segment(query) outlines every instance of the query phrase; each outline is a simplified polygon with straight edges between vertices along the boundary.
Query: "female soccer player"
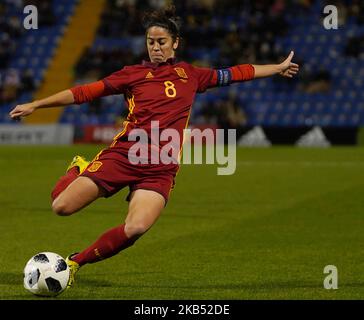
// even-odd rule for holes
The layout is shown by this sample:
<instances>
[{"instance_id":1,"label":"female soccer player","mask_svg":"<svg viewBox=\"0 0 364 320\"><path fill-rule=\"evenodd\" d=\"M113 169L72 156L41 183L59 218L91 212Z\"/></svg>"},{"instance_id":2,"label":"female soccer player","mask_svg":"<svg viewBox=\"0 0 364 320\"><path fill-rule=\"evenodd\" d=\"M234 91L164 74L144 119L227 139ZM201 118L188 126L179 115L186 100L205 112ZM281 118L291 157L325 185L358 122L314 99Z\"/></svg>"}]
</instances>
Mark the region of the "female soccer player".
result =
<instances>
[{"instance_id":1,"label":"female soccer player","mask_svg":"<svg viewBox=\"0 0 364 320\"><path fill-rule=\"evenodd\" d=\"M75 274L81 266L108 258L129 247L155 223L167 203L178 167L176 163L165 164L161 163L133 164L128 160L128 153L134 142L128 139L133 129L144 129L151 137L151 121L159 121L159 130L170 128L177 130L182 144L183 130L187 125L192 104L196 93L201 93L210 88L279 74L291 78L299 71L299 65L292 63L293 51L281 64L263 65L239 65L224 69L212 69L195 67L185 62L178 62L175 58L180 39L180 19L176 17L174 6L146 14L143 20L146 32L146 44L150 61L144 61L140 64L126 67L99 81L60 92L44 99L17 106L9 113L13 120L30 115L37 109L74 104L81 104L104 96L122 93L128 103L129 113L122 130L114 139L110 146L99 153L90 163L77 155L67 170L66 175L60 178L52 192L52 209L57 215L70 216L100 197L109 197L128 185L130 192L127 199L129 203L126 219L124 223L105 232L94 243L84 250L66 257L71 271L69 286L73 284ZM153 144L149 139L148 150L153 149ZM163 142L159 142L159 151L163 146Z\"/></svg>"}]
</instances>

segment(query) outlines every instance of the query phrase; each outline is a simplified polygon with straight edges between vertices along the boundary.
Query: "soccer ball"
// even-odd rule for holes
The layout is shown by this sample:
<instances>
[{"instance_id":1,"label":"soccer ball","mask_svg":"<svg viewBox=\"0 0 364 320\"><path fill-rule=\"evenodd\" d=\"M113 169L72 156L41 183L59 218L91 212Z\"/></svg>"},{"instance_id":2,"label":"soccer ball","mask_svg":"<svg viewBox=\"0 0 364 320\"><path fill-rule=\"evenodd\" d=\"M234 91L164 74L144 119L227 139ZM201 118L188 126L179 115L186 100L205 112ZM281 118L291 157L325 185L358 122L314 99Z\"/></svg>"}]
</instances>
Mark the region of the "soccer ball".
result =
<instances>
[{"instance_id":1,"label":"soccer ball","mask_svg":"<svg viewBox=\"0 0 364 320\"><path fill-rule=\"evenodd\" d=\"M57 296L66 289L70 273L69 268L65 260L58 254L50 252L41 252L32 257L27 263L24 269L24 287L30 292L39 296Z\"/></svg>"}]
</instances>

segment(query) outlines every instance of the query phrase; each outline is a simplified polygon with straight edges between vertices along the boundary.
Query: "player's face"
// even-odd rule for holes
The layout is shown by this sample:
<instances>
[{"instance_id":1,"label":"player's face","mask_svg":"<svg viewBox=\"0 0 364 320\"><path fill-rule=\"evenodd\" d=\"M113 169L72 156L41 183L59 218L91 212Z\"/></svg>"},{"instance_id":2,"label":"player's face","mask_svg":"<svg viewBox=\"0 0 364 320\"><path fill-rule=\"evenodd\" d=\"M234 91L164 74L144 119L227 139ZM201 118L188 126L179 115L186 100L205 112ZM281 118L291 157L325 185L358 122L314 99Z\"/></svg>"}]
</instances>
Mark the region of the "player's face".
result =
<instances>
[{"instance_id":1,"label":"player's face","mask_svg":"<svg viewBox=\"0 0 364 320\"><path fill-rule=\"evenodd\" d=\"M147 36L147 46L149 57L151 62L156 63L166 62L169 58L173 58L175 55L175 51L178 46L178 38L174 43L172 37L168 31L164 28L156 26L154 26L148 29Z\"/></svg>"}]
</instances>

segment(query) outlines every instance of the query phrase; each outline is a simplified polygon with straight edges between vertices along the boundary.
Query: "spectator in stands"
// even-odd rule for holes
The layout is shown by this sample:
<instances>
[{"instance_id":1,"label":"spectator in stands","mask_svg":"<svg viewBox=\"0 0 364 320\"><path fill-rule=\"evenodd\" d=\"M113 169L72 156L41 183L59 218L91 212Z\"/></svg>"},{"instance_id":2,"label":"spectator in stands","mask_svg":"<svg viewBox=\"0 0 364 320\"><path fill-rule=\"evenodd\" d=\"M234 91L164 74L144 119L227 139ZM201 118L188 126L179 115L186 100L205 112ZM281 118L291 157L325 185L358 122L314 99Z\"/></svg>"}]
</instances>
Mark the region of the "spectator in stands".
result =
<instances>
[{"instance_id":1,"label":"spectator in stands","mask_svg":"<svg viewBox=\"0 0 364 320\"><path fill-rule=\"evenodd\" d=\"M3 87L4 77L4 76L3 72L0 71L0 106L2 102Z\"/></svg>"},{"instance_id":2,"label":"spectator in stands","mask_svg":"<svg viewBox=\"0 0 364 320\"><path fill-rule=\"evenodd\" d=\"M194 123L200 123L212 125L216 125L218 121L218 111L216 102L211 103L205 102L202 105L200 115L191 121Z\"/></svg>"},{"instance_id":3,"label":"spectator in stands","mask_svg":"<svg viewBox=\"0 0 364 320\"><path fill-rule=\"evenodd\" d=\"M238 129L243 127L246 123L246 117L242 107L237 98L235 94L231 93L226 99L219 99L213 102L204 103L202 107L201 113L201 117L198 122L206 124L214 125L218 125L218 127L224 129L233 128Z\"/></svg>"},{"instance_id":4,"label":"spectator in stands","mask_svg":"<svg viewBox=\"0 0 364 320\"><path fill-rule=\"evenodd\" d=\"M19 94L26 92L33 91L36 87L34 81L34 75L31 69L28 69L24 71L21 76L21 84L19 90Z\"/></svg>"},{"instance_id":5,"label":"spectator in stands","mask_svg":"<svg viewBox=\"0 0 364 320\"><path fill-rule=\"evenodd\" d=\"M140 20L143 9L142 7L144 6L143 1L129 0L108 0L106 8L102 15L102 23L98 30L98 35L105 37L112 37L116 38L138 34L142 34L143 31L138 23Z\"/></svg>"},{"instance_id":6,"label":"spectator in stands","mask_svg":"<svg viewBox=\"0 0 364 320\"><path fill-rule=\"evenodd\" d=\"M277 59L278 54L275 49L274 36L283 34L288 29L283 15L285 7L285 2L281 0L264 0L252 2L247 6L238 0L227 0L223 2L214 0L189 0L177 3L177 9L181 13L186 26L185 33L189 35L185 38L186 47L192 48L216 48L216 39L221 39L217 42L221 51L221 61L214 61L210 56L206 55L205 60L197 59L189 52L180 52L180 57L196 62L205 67L216 64L230 65L238 63L258 61L265 62ZM166 1L162 0L137 1L133 0L109 0L102 17L102 23L98 31L99 36L113 38L142 34L140 27L138 13L145 10L163 6ZM248 25L243 27L238 25L243 15L251 18ZM264 23L261 22L264 13Z\"/></svg>"},{"instance_id":7,"label":"spectator in stands","mask_svg":"<svg viewBox=\"0 0 364 320\"><path fill-rule=\"evenodd\" d=\"M89 80L94 80L103 77L108 74L109 74L114 70L121 69L123 65L128 64L134 64L141 60L139 56L133 54L130 48L109 50L105 50L104 48L87 48L75 67L75 75L78 80L82 82Z\"/></svg>"},{"instance_id":8,"label":"spectator in stands","mask_svg":"<svg viewBox=\"0 0 364 320\"><path fill-rule=\"evenodd\" d=\"M4 2L4 4L8 5L12 5L18 9L22 9L24 7L23 0L3 0Z\"/></svg>"},{"instance_id":9,"label":"spectator in stands","mask_svg":"<svg viewBox=\"0 0 364 320\"><path fill-rule=\"evenodd\" d=\"M218 121L218 126L223 129L235 128L240 136L240 131L243 130L247 120L244 112L242 107L238 101L235 94L230 94L226 100L219 100L217 104L218 116L219 114Z\"/></svg>"},{"instance_id":10,"label":"spectator in stands","mask_svg":"<svg viewBox=\"0 0 364 320\"><path fill-rule=\"evenodd\" d=\"M18 90L20 87L20 78L18 70L14 69L9 69L5 75L3 81L3 86L2 95L1 99L3 103L7 103L12 101L15 100L16 96L17 96Z\"/></svg>"},{"instance_id":11,"label":"spectator in stands","mask_svg":"<svg viewBox=\"0 0 364 320\"><path fill-rule=\"evenodd\" d=\"M308 12L310 11L312 6L314 2L314 0L296 0L292 1L294 6L297 8L301 9L302 11L307 13Z\"/></svg>"},{"instance_id":12,"label":"spectator in stands","mask_svg":"<svg viewBox=\"0 0 364 320\"><path fill-rule=\"evenodd\" d=\"M21 93L32 91L36 88L32 71L27 69L21 75L17 69L10 69L1 73L0 74L0 103L6 103L14 101Z\"/></svg>"},{"instance_id":13,"label":"spectator in stands","mask_svg":"<svg viewBox=\"0 0 364 320\"><path fill-rule=\"evenodd\" d=\"M350 38L346 46L344 51L347 56L350 56L358 58L361 54L362 56L364 52L364 36L360 36L358 37L354 37Z\"/></svg>"},{"instance_id":14,"label":"spectator in stands","mask_svg":"<svg viewBox=\"0 0 364 320\"><path fill-rule=\"evenodd\" d=\"M8 64L9 60L14 52L16 48L15 39L21 35L22 31L19 19L14 16L7 18L7 10L3 4L0 8L0 70L5 69Z\"/></svg>"},{"instance_id":15,"label":"spectator in stands","mask_svg":"<svg viewBox=\"0 0 364 320\"><path fill-rule=\"evenodd\" d=\"M330 91L331 87L331 75L327 70L323 69L319 69L317 72L310 74L303 74L302 79L300 86L300 89L309 94L320 93L326 93Z\"/></svg>"},{"instance_id":16,"label":"spectator in stands","mask_svg":"<svg viewBox=\"0 0 364 320\"><path fill-rule=\"evenodd\" d=\"M0 40L0 70L2 70L6 68L11 55L10 54L9 50L7 48L3 43L1 39Z\"/></svg>"},{"instance_id":17,"label":"spectator in stands","mask_svg":"<svg viewBox=\"0 0 364 320\"><path fill-rule=\"evenodd\" d=\"M349 6L349 15L350 15L356 18L357 23L362 24L364 24L364 13L363 15L364 9L364 1L360 0L352 0L350 5Z\"/></svg>"},{"instance_id":18,"label":"spectator in stands","mask_svg":"<svg viewBox=\"0 0 364 320\"><path fill-rule=\"evenodd\" d=\"M22 24L21 23L20 19L16 16L10 16L12 17L8 18L7 25L7 33L13 38L17 38L21 36L23 32Z\"/></svg>"},{"instance_id":19,"label":"spectator in stands","mask_svg":"<svg viewBox=\"0 0 364 320\"><path fill-rule=\"evenodd\" d=\"M176 1L177 10L181 13L185 26L185 35L183 42L188 49L179 52L179 58L187 60L202 66L218 65L223 66L235 64L259 62L263 63L273 60L279 61L283 58L276 43L277 36L284 36L288 29L287 18L298 15L304 21L313 15L316 2L312 0L259 0L255 1L227 0L222 1L212 0L185 0L187 1ZM110 38L128 37L132 38L142 33L138 31L139 23L138 13L159 5L164 1L142 0L108 0L108 6L104 13L104 17L99 32L99 36ZM87 77L91 80L98 79L123 65L137 63L140 58L130 61L135 55L130 53L130 48L125 47L117 50L111 50L107 48L90 49L80 61L78 76L84 76L84 71L93 70ZM278 77L273 78L273 88L278 92L292 92L298 90L311 94L319 92L328 93L332 87L333 80L328 70L319 70L303 75L296 81L288 81L284 78ZM339 8L339 18L345 20L346 15L355 17L354 22L364 21L364 0L323 0L321 5L334 4ZM364 54L364 37L355 37L349 41L344 51L347 56L357 57ZM210 103L206 108L202 108L202 120L212 124L217 122L211 111L218 107L219 103ZM199 53L204 52L210 53L210 49L218 50L217 59L210 54L204 55Z\"/></svg>"}]
</instances>

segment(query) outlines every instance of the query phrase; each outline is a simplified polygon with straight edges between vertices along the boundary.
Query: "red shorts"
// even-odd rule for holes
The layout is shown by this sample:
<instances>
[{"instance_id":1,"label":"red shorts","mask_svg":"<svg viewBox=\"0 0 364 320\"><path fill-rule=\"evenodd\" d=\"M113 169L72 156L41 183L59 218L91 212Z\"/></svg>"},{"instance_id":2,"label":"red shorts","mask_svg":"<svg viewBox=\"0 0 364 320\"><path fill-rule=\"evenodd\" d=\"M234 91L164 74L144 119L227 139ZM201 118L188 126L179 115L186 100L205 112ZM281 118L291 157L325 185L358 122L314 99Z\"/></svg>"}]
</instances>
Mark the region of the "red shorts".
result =
<instances>
[{"instance_id":1,"label":"red shorts","mask_svg":"<svg viewBox=\"0 0 364 320\"><path fill-rule=\"evenodd\" d=\"M161 164L132 164L128 159L127 149L120 143L116 145L105 149L100 152L81 175L92 179L95 183L106 191L106 197L110 197L128 185L130 190L127 200L129 202L131 193L138 189L152 190L162 195L167 203L170 193L174 186L174 179L178 170L178 165L174 164L167 165Z\"/></svg>"}]
</instances>

